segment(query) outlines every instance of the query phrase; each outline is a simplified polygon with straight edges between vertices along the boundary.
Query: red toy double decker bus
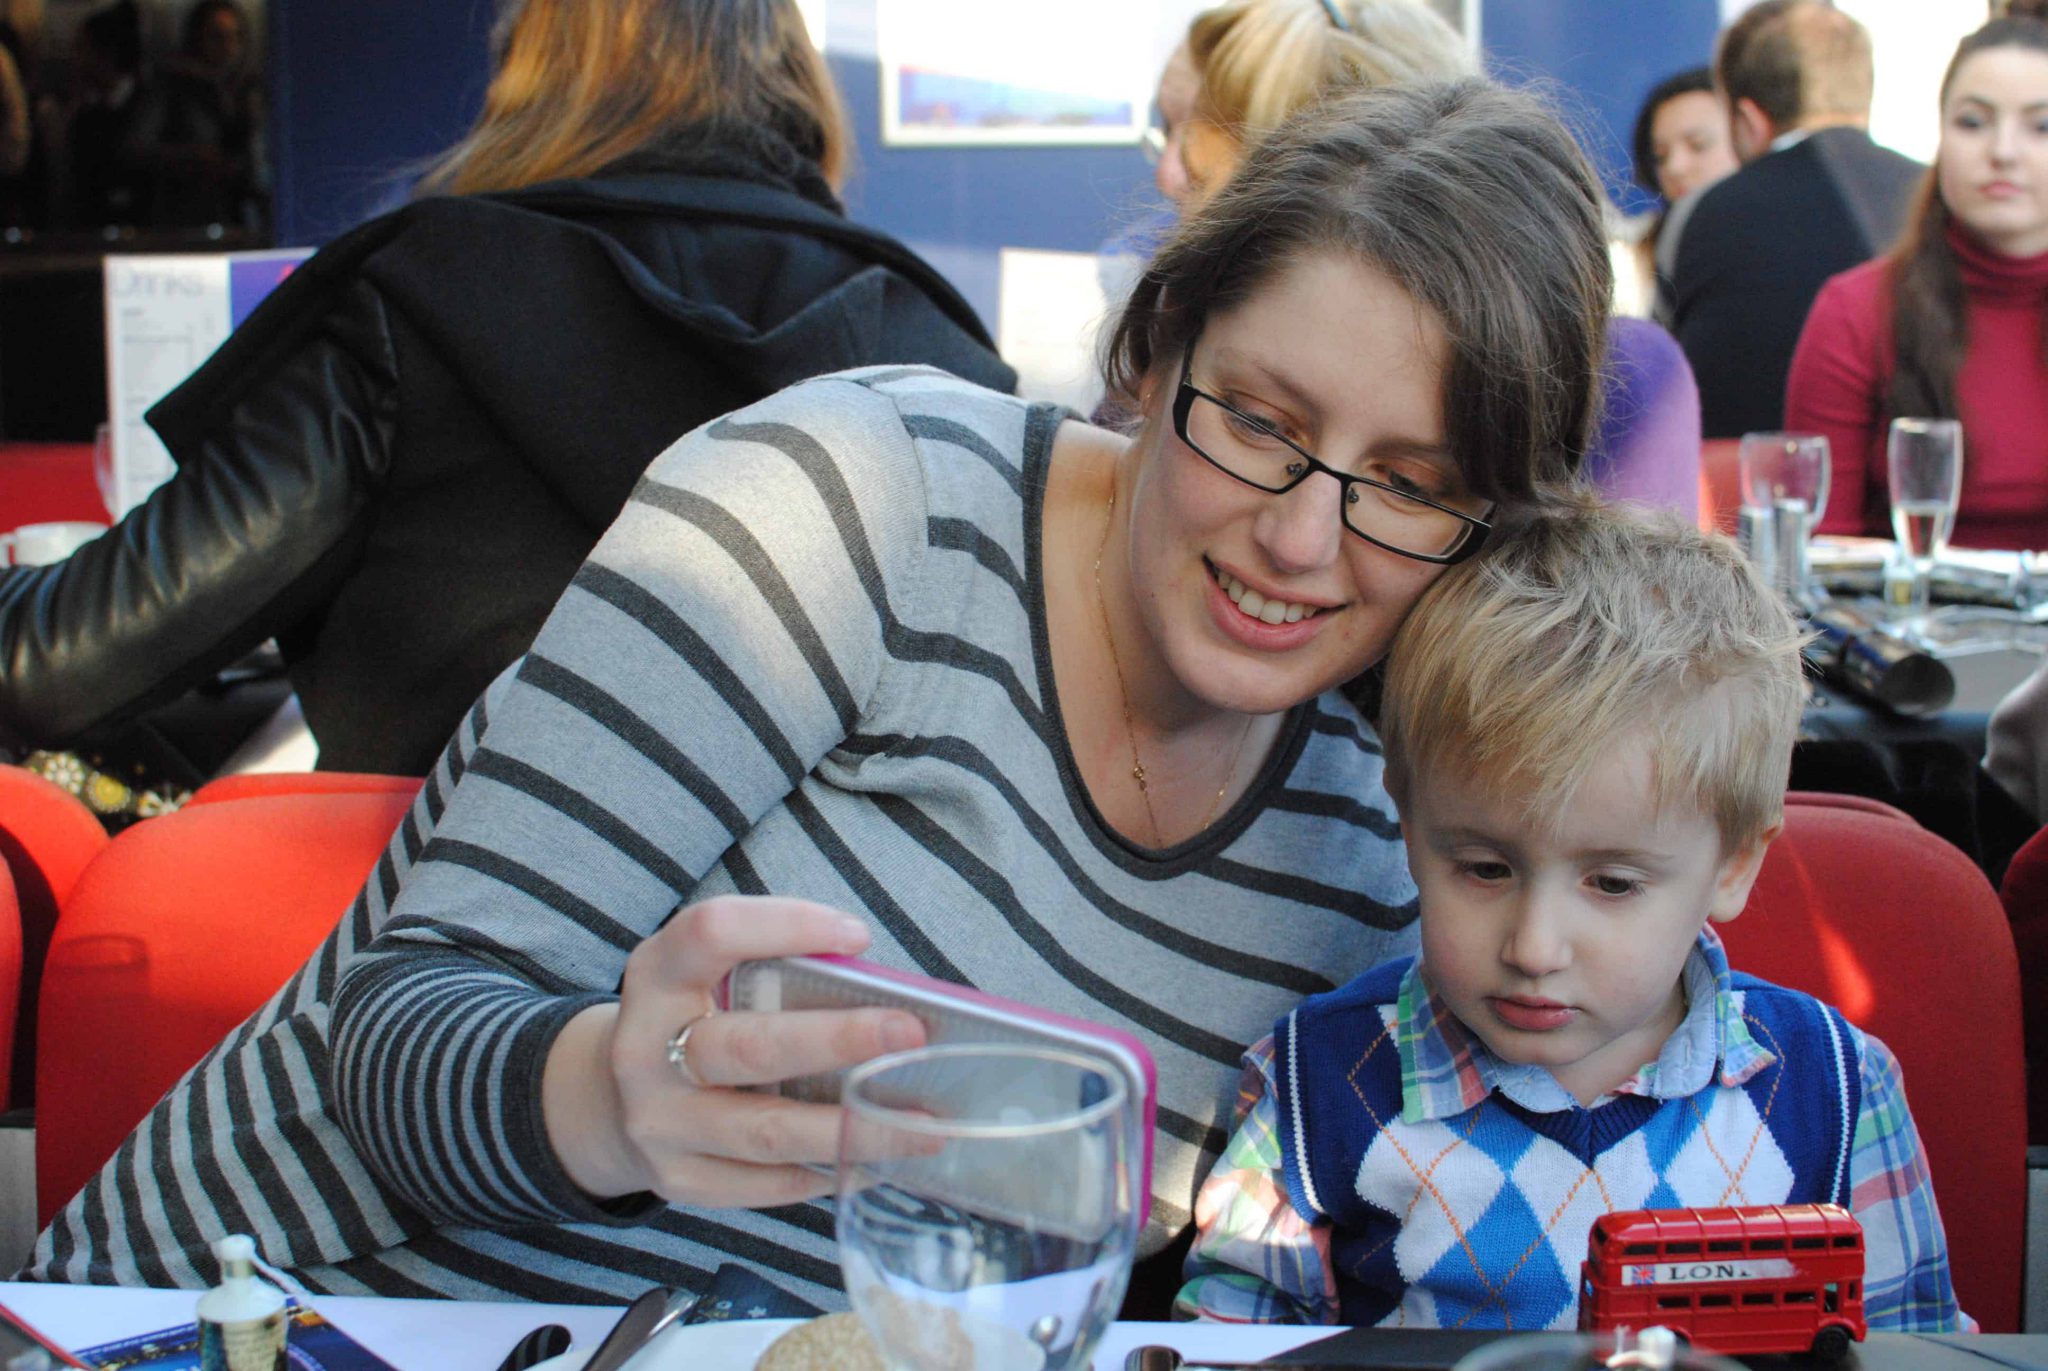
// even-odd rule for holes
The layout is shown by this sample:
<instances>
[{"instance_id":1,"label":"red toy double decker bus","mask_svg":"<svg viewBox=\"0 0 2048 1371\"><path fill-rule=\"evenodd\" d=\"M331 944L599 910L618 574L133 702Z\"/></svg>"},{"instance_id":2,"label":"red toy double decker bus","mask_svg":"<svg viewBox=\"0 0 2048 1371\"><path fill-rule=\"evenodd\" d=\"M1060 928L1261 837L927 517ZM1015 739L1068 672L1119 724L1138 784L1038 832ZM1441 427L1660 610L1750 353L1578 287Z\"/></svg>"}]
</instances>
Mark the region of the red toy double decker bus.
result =
<instances>
[{"instance_id":1,"label":"red toy double decker bus","mask_svg":"<svg viewBox=\"0 0 2048 1371\"><path fill-rule=\"evenodd\" d=\"M1837 1360L1866 1332L1862 1294L1865 1258L1862 1228L1846 1210L1834 1204L1613 1212L1595 1221L1581 1275L1579 1325L1584 1331L1666 1326L1703 1349L1732 1354L1811 1352L1822 1360Z\"/></svg>"}]
</instances>

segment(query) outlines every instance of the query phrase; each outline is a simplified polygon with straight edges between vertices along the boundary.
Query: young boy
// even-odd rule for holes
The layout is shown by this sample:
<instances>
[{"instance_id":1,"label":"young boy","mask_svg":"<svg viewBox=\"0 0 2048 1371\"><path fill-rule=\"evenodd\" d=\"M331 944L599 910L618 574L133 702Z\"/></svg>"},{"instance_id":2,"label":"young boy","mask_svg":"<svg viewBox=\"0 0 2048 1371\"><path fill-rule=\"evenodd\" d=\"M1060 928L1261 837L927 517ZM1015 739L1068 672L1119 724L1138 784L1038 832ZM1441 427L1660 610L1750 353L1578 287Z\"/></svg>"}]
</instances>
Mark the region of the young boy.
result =
<instances>
[{"instance_id":1,"label":"young boy","mask_svg":"<svg viewBox=\"0 0 2048 1371\"><path fill-rule=\"evenodd\" d=\"M1558 515L1441 578L1407 620L1390 656L1379 731L1421 907L1421 952L1305 1002L1248 1053L1239 1127L1196 1204L1199 1231L1177 1312L1223 1320L1535 1328L1575 1326L1578 1271L1593 1220L1609 1210L1831 1201L1852 1209L1867 1233L1866 1315L1872 1328L1970 1329L1955 1303L1939 1219L1892 1053L1810 996L1731 973L1713 925L1739 915L1782 816L1782 799L1804 693L1795 622L1730 543L1670 519L1583 508Z\"/></svg>"}]
</instances>

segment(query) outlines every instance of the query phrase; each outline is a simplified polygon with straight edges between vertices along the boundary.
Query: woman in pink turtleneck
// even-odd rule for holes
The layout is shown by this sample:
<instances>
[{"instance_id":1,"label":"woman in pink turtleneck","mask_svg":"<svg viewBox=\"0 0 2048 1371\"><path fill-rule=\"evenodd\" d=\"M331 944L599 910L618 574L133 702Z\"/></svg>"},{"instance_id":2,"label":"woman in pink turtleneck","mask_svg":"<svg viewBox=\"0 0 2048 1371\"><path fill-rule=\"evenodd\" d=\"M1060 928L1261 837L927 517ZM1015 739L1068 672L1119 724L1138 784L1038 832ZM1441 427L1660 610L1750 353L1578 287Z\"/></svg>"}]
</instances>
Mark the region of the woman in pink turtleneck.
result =
<instances>
[{"instance_id":1,"label":"woman in pink turtleneck","mask_svg":"<svg viewBox=\"0 0 2048 1371\"><path fill-rule=\"evenodd\" d=\"M1833 490L1820 532L1891 536L1885 443L1891 418L1904 415L1961 418L1965 436L1962 494L1952 542L1960 546L2048 549L2048 24L2017 2L2010 16L1989 23L1962 41L1941 86L1942 134L1915 216L1891 253L1830 279L1814 303L1792 363L1786 401L1785 428L1827 434L1833 459Z\"/></svg>"}]
</instances>

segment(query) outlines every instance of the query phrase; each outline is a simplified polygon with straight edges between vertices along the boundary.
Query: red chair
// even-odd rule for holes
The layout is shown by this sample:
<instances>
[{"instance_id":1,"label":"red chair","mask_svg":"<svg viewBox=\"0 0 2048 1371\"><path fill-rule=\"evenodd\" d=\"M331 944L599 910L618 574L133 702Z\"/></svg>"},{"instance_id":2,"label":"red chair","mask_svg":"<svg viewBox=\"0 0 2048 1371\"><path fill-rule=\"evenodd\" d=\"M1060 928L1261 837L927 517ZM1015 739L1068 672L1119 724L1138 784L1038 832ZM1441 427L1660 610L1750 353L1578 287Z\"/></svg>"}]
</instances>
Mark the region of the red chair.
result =
<instances>
[{"instance_id":1,"label":"red chair","mask_svg":"<svg viewBox=\"0 0 2048 1371\"><path fill-rule=\"evenodd\" d=\"M1736 527L1736 514L1742 504L1739 465L1739 439L1704 439L1700 461L1700 486L1699 525L1703 530L1733 533Z\"/></svg>"},{"instance_id":2,"label":"red chair","mask_svg":"<svg viewBox=\"0 0 2048 1371\"><path fill-rule=\"evenodd\" d=\"M0 862L0 1099L8 1098L23 959L20 918L13 882L8 867Z\"/></svg>"},{"instance_id":3,"label":"red chair","mask_svg":"<svg viewBox=\"0 0 2048 1371\"><path fill-rule=\"evenodd\" d=\"M325 781L295 794L284 778L275 783L281 792L212 798L123 831L85 870L64 905L44 971L37 1070L37 1205L41 1225L93 1175L159 1098L215 1043L267 1000L314 951L348 907L387 845L420 782L360 777L355 787Z\"/></svg>"},{"instance_id":4,"label":"red chair","mask_svg":"<svg viewBox=\"0 0 2048 1371\"><path fill-rule=\"evenodd\" d=\"M1847 796L1788 795L1785 834L1771 847L1744 915L1722 928L1732 962L1739 969L1813 994L1837 1006L1852 1023L1884 1040L1900 1061L1941 1208L1959 1302L1990 1333L2019 1329L2026 1202L2026 1127L2018 968L2004 910L1982 872L1962 852L1887 806Z\"/></svg>"},{"instance_id":5,"label":"red chair","mask_svg":"<svg viewBox=\"0 0 2048 1371\"><path fill-rule=\"evenodd\" d=\"M18 1091L0 1086L0 1101L18 1106L33 1103L35 1020L41 970L62 903L87 865L110 841L99 819L78 798L44 778L19 767L0 766L0 859L7 867L20 917L12 925L18 944L17 1000L3 1022L10 1054L0 1054L0 1081L11 1081Z\"/></svg>"},{"instance_id":6,"label":"red chair","mask_svg":"<svg viewBox=\"0 0 2048 1371\"><path fill-rule=\"evenodd\" d=\"M2043 829L2023 844L2010 860L1999 891L2008 916L2022 974L2023 1036L2028 1066L2029 1139L2036 1143L2048 1143L2048 829Z\"/></svg>"}]
</instances>

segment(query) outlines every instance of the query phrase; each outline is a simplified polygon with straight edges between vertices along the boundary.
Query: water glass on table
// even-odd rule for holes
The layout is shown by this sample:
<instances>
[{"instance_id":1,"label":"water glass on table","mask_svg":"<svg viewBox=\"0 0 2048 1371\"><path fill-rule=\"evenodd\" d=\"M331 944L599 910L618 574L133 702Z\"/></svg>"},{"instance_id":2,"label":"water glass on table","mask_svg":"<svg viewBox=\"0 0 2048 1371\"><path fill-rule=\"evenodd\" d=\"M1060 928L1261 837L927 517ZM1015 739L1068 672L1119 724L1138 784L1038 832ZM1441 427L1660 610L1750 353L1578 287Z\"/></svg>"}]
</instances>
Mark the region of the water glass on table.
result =
<instances>
[{"instance_id":1,"label":"water glass on table","mask_svg":"<svg viewBox=\"0 0 2048 1371\"><path fill-rule=\"evenodd\" d=\"M1927 613L1929 576L1934 564L1946 549L1958 507L1962 469L1962 432L1958 420L1903 417L1892 420L1888 440L1888 477L1893 528L1901 560L1910 568L1911 576L1900 608L1913 620Z\"/></svg>"},{"instance_id":2,"label":"water glass on table","mask_svg":"<svg viewBox=\"0 0 2048 1371\"><path fill-rule=\"evenodd\" d=\"M1743 435L1739 449L1742 506L1739 526L1740 540L1753 560L1788 597L1804 603L1811 595L1806 548L1813 529L1825 513L1830 483L1829 441L1822 435L1779 432L1755 432Z\"/></svg>"},{"instance_id":3,"label":"water glass on table","mask_svg":"<svg viewBox=\"0 0 2048 1371\"><path fill-rule=\"evenodd\" d=\"M1138 1226L1127 1091L1110 1065L1082 1054L1022 1046L932 1046L876 1059L850 1071L843 1088L836 1232L848 1296L892 1371L931 1371L964 1364L1007 1371L1086 1371L1096 1344L1117 1314L1129 1278Z\"/></svg>"}]
</instances>

